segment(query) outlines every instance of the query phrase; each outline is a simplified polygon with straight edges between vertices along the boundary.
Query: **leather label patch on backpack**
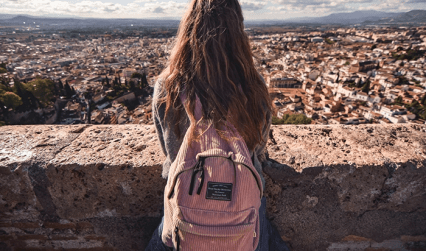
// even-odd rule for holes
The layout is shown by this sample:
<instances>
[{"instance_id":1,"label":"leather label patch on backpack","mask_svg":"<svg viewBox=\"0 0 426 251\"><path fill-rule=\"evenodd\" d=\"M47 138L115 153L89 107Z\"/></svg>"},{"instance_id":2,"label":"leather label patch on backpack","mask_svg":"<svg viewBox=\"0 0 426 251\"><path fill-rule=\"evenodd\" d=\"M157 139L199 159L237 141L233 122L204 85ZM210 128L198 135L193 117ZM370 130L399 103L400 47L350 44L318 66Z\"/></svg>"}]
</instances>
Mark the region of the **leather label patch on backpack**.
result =
<instances>
[{"instance_id":1,"label":"leather label patch on backpack","mask_svg":"<svg viewBox=\"0 0 426 251\"><path fill-rule=\"evenodd\" d=\"M212 200L231 201L232 197L232 189L233 185L234 184L230 183L209 182L208 182L207 186L206 199Z\"/></svg>"}]
</instances>

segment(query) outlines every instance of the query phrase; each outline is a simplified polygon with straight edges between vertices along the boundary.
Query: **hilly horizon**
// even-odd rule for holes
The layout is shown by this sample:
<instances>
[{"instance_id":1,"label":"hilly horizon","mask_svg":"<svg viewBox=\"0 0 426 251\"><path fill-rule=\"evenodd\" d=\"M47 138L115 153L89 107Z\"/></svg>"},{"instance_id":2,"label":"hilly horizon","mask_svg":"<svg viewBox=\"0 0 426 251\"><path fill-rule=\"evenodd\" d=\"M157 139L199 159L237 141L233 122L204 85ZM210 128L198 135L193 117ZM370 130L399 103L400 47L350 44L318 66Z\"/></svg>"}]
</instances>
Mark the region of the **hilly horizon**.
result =
<instances>
[{"instance_id":1,"label":"hilly horizon","mask_svg":"<svg viewBox=\"0 0 426 251\"><path fill-rule=\"evenodd\" d=\"M249 24L283 24L287 23L294 24L306 23L317 24L339 24L346 25L368 23L368 24L393 23L405 23L426 22L426 10L413 10L406 12L387 12L370 10L364 11L357 11L345 13L333 13L326 16L318 17L304 17L281 19L257 19L245 20ZM153 25L177 26L179 22L179 18L142 18L138 19L130 18L126 19L120 18L108 18L104 19L98 18L86 18L74 16L55 17L45 16L17 15L11 14L0 14L0 23L16 25L26 23L36 22L47 25L57 21L61 25L70 26L74 26L82 24L87 25L103 26L116 25L134 25L138 26ZM101 20L103 22L96 22Z\"/></svg>"}]
</instances>

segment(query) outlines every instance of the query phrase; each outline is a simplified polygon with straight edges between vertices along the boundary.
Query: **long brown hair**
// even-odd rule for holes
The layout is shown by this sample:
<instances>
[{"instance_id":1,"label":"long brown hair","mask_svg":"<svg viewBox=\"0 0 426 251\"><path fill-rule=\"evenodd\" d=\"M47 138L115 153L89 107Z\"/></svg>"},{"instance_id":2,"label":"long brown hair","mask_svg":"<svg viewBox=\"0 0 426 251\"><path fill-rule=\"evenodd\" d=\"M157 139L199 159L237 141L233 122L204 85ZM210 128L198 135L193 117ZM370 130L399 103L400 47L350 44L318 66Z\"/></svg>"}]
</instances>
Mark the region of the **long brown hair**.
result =
<instances>
[{"instance_id":1,"label":"long brown hair","mask_svg":"<svg viewBox=\"0 0 426 251\"><path fill-rule=\"evenodd\" d=\"M220 135L225 121L229 121L244 139L249 149L253 150L255 146L262 142L262 128L266 121L267 110L272 108L267 88L261 77L254 67L253 57L248 38L244 30L242 10L238 0L192 0L180 24L176 40L167 67L159 77L164 80L163 91L168 94L159 102L166 102L166 116L170 115L174 117L173 121L179 121L186 110L180 100L180 95L184 89L187 96L186 106L191 123L195 122L194 113L196 94L201 101L203 120L212 122ZM180 138L179 123L173 125L176 133ZM197 138L194 128L192 128L191 139Z\"/></svg>"}]
</instances>

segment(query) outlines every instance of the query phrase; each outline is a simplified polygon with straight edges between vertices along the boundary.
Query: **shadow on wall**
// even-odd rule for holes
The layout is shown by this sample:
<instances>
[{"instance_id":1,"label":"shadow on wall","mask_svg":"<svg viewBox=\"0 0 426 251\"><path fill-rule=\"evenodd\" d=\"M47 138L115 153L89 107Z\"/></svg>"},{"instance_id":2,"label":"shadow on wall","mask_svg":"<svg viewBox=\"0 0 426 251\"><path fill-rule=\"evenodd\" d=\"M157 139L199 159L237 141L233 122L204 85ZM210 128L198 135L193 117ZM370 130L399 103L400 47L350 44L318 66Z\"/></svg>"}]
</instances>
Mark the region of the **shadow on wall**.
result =
<instances>
[{"instance_id":1,"label":"shadow on wall","mask_svg":"<svg viewBox=\"0 0 426 251\"><path fill-rule=\"evenodd\" d=\"M93 251L108 250L144 250L163 213L163 191L166 181L161 178L161 167L164 157L158 144L154 128L150 126L127 125L121 126L7 126L0 131L0 250L88 250ZM426 250L426 127L406 126L367 126L345 127L305 126L273 127L275 142L268 142L269 159L264 168L266 182L267 212L270 219L293 250Z\"/></svg>"},{"instance_id":2,"label":"shadow on wall","mask_svg":"<svg viewBox=\"0 0 426 251\"><path fill-rule=\"evenodd\" d=\"M293 168L270 159L268 164L264 168L267 187L266 192L268 217L282 234L282 238L290 244L293 250L426 250L426 161L419 163L389 163L383 166L369 166L357 167L353 165L318 166L303 169L302 173L296 172Z\"/></svg>"}]
</instances>

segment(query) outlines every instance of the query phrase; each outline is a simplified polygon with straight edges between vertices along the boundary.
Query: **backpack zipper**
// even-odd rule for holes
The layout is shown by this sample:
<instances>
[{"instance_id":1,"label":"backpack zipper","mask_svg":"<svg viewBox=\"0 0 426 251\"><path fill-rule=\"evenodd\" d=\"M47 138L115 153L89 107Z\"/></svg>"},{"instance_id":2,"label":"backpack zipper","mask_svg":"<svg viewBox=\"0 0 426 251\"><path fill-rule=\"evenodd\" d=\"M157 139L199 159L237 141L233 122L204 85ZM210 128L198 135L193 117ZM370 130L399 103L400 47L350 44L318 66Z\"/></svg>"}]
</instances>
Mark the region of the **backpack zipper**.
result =
<instances>
[{"instance_id":1,"label":"backpack zipper","mask_svg":"<svg viewBox=\"0 0 426 251\"><path fill-rule=\"evenodd\" d=\"M200 156L199 160L193 170L191 181L189 189L189 195L191 195L192 196L196 178L196 174L201 171L201 176L200 174L201 180L200 185L197 191L197 194L200 195L202 186L203 186L204 180L204 162L205 158L201 157Z\"/></svg>"},{"instance_id":2,"label":"backpack zipper","mask_svg":"<svg viewBox=\"0 0 426 251\"><path fill-rule=\"evenodd\" d=\"M197 191L197 194L200 195L204 182L204 169L205 168L201 167L201 176L200 174L201 179L199 187Z\"/></svg>"}]
</instances>

